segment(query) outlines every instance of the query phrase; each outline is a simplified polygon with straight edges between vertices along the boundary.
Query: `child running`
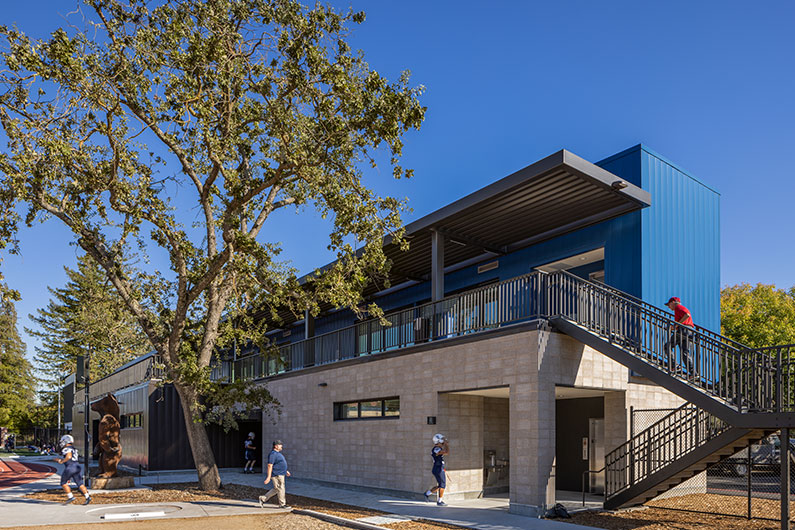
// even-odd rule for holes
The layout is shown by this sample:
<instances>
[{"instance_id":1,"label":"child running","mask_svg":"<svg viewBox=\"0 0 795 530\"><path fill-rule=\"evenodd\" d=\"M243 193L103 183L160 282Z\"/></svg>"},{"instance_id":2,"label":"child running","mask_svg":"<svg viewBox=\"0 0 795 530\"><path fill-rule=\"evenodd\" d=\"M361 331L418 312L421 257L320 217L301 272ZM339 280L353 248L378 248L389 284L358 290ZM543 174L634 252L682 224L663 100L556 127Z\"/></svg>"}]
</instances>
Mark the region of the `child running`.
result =
<instances>
[{"instance_id":1,"label":"child running","mask_svg":"<svg viewBox=\"0 0 795 530\"><path fill-rule=\"evenodd\" d=\"M433 493L437 493L437 506L447 506L443 499L444 492L446 485L446 474L444 456L449 454L449 445L444 435L440 434L436 434L433 438L434 445L432 449L431 454L433 461L432 473L437 482L437 485L427 490L424 494L427 502Z\"/></svg>"},{"instance_id":2,"label":"child running","mask_svg":"<svg viewBox=\"0 0 795 530\"><path fill-rule=\"evenodd\" d=\"M65 464L60 483L67 496L66 504L72 503L75 498L68 483L71 479L85 498L84 505L88 505L92 500L83 482L82 474L83 470L82 466L78 461L78 454L77 449L73 447L74 440L71 435L65 435L60 438L60 443L63 448L61 452L63 458L57 458L53 460L60 464Z\"/></svg>"}]
</instances>

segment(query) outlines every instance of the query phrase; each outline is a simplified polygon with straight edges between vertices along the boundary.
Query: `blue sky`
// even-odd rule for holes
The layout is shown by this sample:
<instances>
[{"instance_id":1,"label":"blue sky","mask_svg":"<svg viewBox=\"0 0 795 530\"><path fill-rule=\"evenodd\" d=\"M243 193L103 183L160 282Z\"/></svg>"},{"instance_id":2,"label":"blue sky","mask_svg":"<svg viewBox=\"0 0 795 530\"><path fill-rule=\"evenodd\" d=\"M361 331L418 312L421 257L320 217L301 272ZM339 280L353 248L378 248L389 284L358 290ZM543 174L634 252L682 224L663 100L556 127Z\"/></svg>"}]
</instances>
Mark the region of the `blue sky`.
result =
<instances>
[{"instance_id":1,"label":"blue sky","mask_svg":"<svg viewBox=\"0 0 795 530\"><path fill-rule=\"evenodd\" d=\"M403 166L415 168L416 177L410 181L391 182L387 167L368 176L370 184L383 192L409 198L413 212L404 219L413 220L564 147L593 162L642 142L721 192L722 285L761 282L789 288L795 284L791 270L795 252L791 232L795 174L788 161L795 145L795 71L793 66L795 2L622 2L564 1L556 2L380 1L330 2L367 12L367 22L354 30L353 45L364 50L371 67L394 79L402 69L411 69L413 82L427 87L421 102L429 108L422 130L407 135ZM5 256L2 266L9 284L22 292L19 328L28 324L27 315L48 302L47 286L60 286L66 281L62 266L75 264L76 251L66 230L51 222L22 231L22 256ZM266 235L284 243L286 255L302 273L329 261L323 228L292 214L283 214ZM4 4L0 22L16 23L31 36L44 36L65 22L64 16L78 4L73 0L30 0ZM31 354L34 340L24 335Z\"/></svg>"}]
</instances>

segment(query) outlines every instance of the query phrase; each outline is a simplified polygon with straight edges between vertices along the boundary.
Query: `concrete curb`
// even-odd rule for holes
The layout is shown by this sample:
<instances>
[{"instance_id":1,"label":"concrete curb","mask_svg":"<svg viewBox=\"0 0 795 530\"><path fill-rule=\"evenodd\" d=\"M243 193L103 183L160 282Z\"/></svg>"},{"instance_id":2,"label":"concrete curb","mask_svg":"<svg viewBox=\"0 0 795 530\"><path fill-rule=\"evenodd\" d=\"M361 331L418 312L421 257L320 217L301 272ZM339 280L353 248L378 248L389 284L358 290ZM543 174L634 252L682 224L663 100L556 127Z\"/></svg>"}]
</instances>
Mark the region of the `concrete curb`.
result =
<instances>
[{"instance_id":1,"label":"concrete curb","mask_svg":"<svg viewBox=\"0 0 795 530\"><path fill-rule=\"evenodd\" d=\"M314 517L329 522L345 526L359 530L390 530L388 528L372 524L344 518L310 510L298 509L300 510L293 509L292 513Z\"/></svg>"}]
</instances>

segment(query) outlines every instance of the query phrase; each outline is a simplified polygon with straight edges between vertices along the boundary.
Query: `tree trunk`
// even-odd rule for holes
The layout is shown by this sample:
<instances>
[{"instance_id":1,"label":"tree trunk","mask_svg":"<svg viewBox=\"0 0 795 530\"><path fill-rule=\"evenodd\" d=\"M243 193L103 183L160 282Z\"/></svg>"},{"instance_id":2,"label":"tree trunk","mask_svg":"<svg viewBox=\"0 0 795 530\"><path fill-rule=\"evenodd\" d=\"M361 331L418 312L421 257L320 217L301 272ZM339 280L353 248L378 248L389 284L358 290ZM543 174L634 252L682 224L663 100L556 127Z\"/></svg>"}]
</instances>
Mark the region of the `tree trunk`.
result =
<instances>
[{"instance_id":1,"label":"tree trunk","mask_svg":"<svg viewBox=\"0 0 795 530\"><path fill-rule=\"evenodd\" d=\"M220 489L221 484L220 476L210 444L204 423L194 423L190 404L195 402L197 398L196 394L193 390L177 383L173 383L180 398L185 419L185 424L194 461L197 471L200 490L209 491Z\"/></svg>"}]
</instances>

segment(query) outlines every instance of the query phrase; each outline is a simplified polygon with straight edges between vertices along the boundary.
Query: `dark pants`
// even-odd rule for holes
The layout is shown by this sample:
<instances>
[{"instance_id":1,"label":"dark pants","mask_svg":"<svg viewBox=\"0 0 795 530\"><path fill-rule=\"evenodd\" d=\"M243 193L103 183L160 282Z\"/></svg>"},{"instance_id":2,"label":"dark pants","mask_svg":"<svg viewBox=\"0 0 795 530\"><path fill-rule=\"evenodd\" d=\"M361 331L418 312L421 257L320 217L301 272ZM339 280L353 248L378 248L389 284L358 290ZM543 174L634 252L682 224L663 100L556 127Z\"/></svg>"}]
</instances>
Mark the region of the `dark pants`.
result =
<instances>
[{"instance_id":1,"label":"dark pants","mask_svg":"<svg viewBox=\"0 0 795 530\"><path fill-rule=\"evenodd\" d=\"M688 374L694 374L694 365L692 357L690 353L690 347L694 340L694 335L690 329L683 327L677 327L672 333L665 347L669 353L670 365L677 365L675 357L675 346L679 345L680 351L681 363L686 369Z\"/></svg>"},{"instance_id":2,"label":"dark pants","mask_svg":"<svg viewBox=\"0 0 795 530\"><path fill-rule=\"evenodd\" d=\"M61 486L67 484L71 479L75 484L78 488L84 484L83 479L82 473L83 469L81 464L76 463L67 463L61 476L61 480L60 482Z\"/></svg>"},{"instance_id":3,"label":"dark pants","mask_svg":"<svg viewBox=\"0 0 795 530\"><path fill-rule=\"evenodd\" d=\"M444 468L439 468L435 467L432 469L432 473L436 479L437 483L437 487L445 489L446 485L446 479L445 472Z\"/></svg>"}]
</instances>

